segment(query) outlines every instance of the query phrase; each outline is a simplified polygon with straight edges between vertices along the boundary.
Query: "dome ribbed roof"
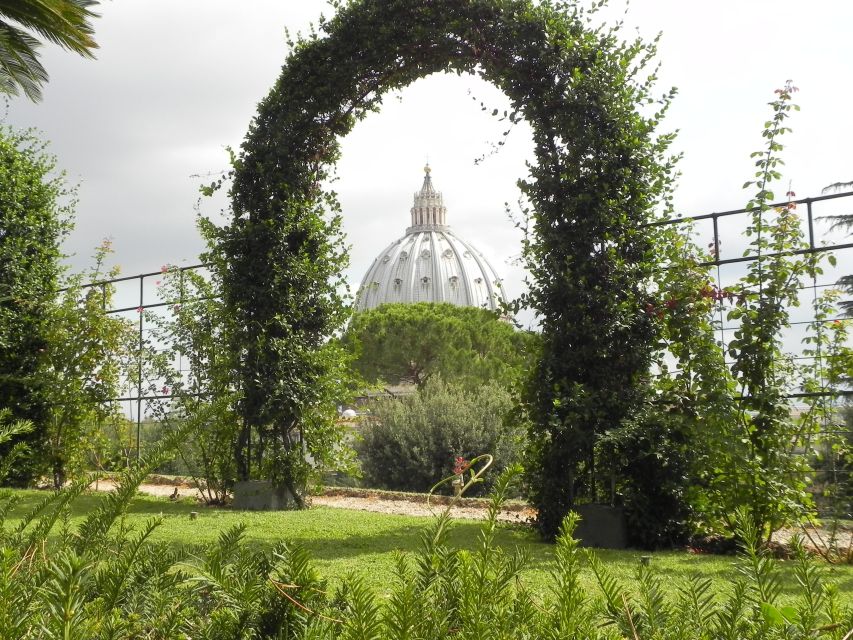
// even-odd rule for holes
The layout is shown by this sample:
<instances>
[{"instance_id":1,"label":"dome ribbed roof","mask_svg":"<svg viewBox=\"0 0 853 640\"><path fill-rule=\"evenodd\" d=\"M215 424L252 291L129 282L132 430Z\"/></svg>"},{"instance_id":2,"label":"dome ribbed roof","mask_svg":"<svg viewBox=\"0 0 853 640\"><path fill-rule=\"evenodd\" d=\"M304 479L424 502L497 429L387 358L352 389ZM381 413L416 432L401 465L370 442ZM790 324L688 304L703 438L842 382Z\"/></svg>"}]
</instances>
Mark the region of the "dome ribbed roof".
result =
<instances>
[{"instance_id":1,"label":"dome ribbed roof","mask_svg":"<svg viewBox=\"0 0 853 640\"><path fill-rule=\"evenodd\" d=\"M374 308L385 303L443 302L496 310L506 295L497 273L481 252L455 234L447 224L447 212L441 193L435 190L431 177L431 170L427 165L421 190L415 193L411 216L412 223L403 237L390 244L374 261L363 279L357 294L356 307L360 311Z\"/></svg>"}]
</instances>

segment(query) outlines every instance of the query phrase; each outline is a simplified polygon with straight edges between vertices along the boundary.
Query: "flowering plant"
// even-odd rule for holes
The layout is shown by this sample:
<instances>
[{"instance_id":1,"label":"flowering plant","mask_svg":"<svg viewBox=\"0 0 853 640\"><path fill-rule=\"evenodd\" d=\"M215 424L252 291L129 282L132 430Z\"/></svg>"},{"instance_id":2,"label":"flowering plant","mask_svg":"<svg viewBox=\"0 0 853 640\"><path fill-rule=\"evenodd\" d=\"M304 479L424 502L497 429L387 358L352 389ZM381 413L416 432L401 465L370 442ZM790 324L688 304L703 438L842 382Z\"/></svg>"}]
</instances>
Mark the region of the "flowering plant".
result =
<instances>
[{"instance_id":1,"label":"flowering plant","mask_svg":"<svg viewBox=\"0 0 853 640\"><path fill-rule=\"evenodd\" d=\"M453 471L453 475L447 476L435 484L428 493L427 504L429 509L429 501L434 492L441 486L448 483L462 483L460 488L455 492L455 496L448 504L445 511L449 511L458 498L462 497L466 491L475 484L483 481L483 476L488 468L493 464L494 460L493 456L489 454L482 454L471 459L470 461L461 456L456 456L454 460L455 464ZM465 483L465 471L471 470L470 479ZM473 468L480 462L485 463L478 469Z\"/></svg>"}]
</instances>

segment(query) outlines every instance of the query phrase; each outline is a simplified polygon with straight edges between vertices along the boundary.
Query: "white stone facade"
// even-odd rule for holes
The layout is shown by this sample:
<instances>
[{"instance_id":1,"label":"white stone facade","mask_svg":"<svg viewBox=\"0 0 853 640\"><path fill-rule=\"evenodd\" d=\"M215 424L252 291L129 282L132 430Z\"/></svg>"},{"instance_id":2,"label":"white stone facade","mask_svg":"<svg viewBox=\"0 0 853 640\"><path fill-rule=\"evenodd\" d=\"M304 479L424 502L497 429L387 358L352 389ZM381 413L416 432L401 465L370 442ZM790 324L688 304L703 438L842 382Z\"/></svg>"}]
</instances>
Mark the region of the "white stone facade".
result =
<instances>
[{"instance_id":1,"label":"white stone facade","mask_svg":"<svg viewBox=\"0 0 853 640\"><path fill-rule=\"evenodd\" d=\"M412 224L404 236L390 245L376 258L363 279L357 294L356 305L357 310L372 309L384 303L446 302L452 304L497 310L500 304L506 297L500 278L481 252L455 234L447 224L447 211L441 193L434 190L429 169L427 165L422 189L415 194L411 215Z\"/></svg>"}]
</instances>

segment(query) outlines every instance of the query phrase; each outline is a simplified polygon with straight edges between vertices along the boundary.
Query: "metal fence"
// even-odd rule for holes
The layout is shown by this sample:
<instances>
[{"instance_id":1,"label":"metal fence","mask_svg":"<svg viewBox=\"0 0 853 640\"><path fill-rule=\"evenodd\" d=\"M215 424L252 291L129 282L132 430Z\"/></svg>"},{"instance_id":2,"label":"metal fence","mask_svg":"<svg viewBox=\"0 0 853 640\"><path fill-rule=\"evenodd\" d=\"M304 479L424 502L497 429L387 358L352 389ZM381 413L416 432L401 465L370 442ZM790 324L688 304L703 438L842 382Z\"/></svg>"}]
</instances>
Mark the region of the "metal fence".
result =
<instances>
[{"instance_id":1,"label":"metal fence","mask_svg":"<svg viewBox=\"0 0 853 640\"><path fill-rule=\"evenodd\" d=\"M797 355L796 344L801 344L805 329L815 321L814 306L824 288L836 288L838 279L844 275L853 274L853 243L844 229L834 228L833 216L844 214L853 215L853 191L773 204L771 208L795 205L801 210L805 207L805 214L801 219L801 226L807 246L796 250L783 252L782 255L835 255L836 265L826 262L821 266L823 273L812 278L811 282L800 288L799 306L789 310L791 314L790 328L783 337L787 350L797 361L821 357ZM747 271L749 264L757 260L758 256L748 252L748 241L744 235L752 212L745 209L676 218L654 222L650 226L691 224L697 244L717 249L715 258L699 264L711 270L711 276L718 287L725 288L736 283ZM724 305L720 305L717 319L715 323L719 344L726 352L730 335L738 328L738 324L727 322ZM821 322L830 323L846 317L839 313ZM804 393L792 393L789 398L801 398L815 395ZM765 253L760 258L764 260L781 255L777 253Z\"/></svg>"},{"instance_id":2,"label":"metal fence","mask_svg":"<svg viewBox=\"0 0 853 640\"><path fill-rule=\"evenodd\" d=\"M800 306L791 309L791 324L782 337L786 350L798 361L822 356L805 356L800 347L808 325L814 323L814 306L822 289L835 286L839 277L853 273L853 243L843 230L833 230L829 217L841 214L853 214L853 191L794 200L801 217L802 230L807 245L788 254L827 254L831 252L837 257L835 267L825 263L823 276L817 276L801 290ZM758 257L749 253L749 244L743 233L749 224L750 210L738 209L692 216L684 216L653 222L650 226L689 224L695 240L699 246L708 246L717 249L709 254L714 258L701 264L710 270L714 283L722 289L734 285ZM107 309L108 313L126 317L137 326L140 352L144 349L149 333L147 314L168 311L171 305L180 304L182 300L162 300L158 286L165 273L161 270L91 283L86 287L115 287L115 307ZM113 401L126 405L125 413L135 422L137 455L147 402L169 399L169 395L145 394L141 361L135 375L126 380L125 393ZM737 328L737 324L728 322L722 304L715 325L721 349L726 350L731 335ZM179 272L207 270L207 265L198 264L179 268ZM794 400L807 398L815 393L795 392L789 396ZM788 201L773 206L789 206ZM824 322L832 322L838 318L829 318ZM764 253L763 260L772 256Z\"/></svg>"}]
</instances>

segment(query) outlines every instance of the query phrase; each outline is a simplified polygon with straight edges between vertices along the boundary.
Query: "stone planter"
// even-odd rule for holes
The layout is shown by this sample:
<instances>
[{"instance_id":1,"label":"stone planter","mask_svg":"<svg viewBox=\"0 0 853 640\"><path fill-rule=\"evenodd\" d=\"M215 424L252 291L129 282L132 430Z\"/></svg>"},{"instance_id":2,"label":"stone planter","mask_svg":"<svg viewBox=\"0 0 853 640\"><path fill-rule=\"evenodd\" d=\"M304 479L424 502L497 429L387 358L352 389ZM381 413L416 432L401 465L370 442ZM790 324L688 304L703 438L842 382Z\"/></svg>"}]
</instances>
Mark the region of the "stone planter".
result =
<instances>
[{"instance_id":1,"label":"stone planter","mask_svg":"<svg viewBox=\"0 0 853 640\"><path fill-rule=\"evenodd\" d=\"M623 508L597 504L576 505L574 510L580 515L581 519L573 536L580 540L582 546L615 549L623 549L627 547L627 533Z\"/></svg>"},{"instance_id":2,"label":"stone planter","mask_svg":"<svg viewBox=\"0 0 853 640\"><path fill-rule=\"evenodd\" d=\"M234 497L233 508L240 510L284 510L296 508L296 503L291 493L284 489L276 489L270 481L254 480L236 482L233 493Z\"/></svg>"}]
</instances>

